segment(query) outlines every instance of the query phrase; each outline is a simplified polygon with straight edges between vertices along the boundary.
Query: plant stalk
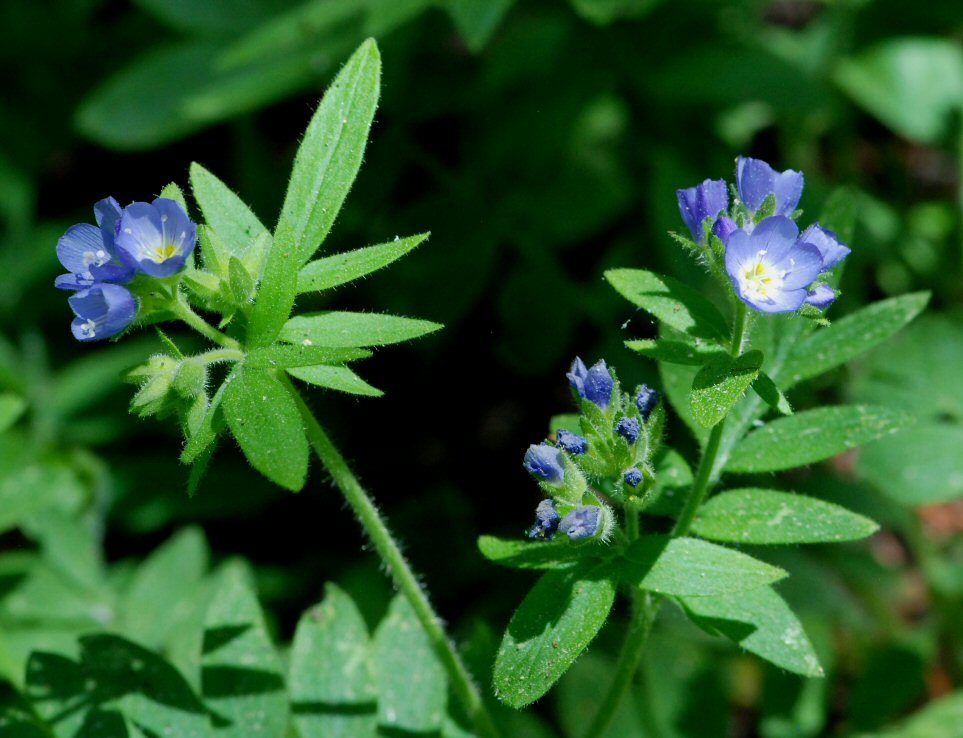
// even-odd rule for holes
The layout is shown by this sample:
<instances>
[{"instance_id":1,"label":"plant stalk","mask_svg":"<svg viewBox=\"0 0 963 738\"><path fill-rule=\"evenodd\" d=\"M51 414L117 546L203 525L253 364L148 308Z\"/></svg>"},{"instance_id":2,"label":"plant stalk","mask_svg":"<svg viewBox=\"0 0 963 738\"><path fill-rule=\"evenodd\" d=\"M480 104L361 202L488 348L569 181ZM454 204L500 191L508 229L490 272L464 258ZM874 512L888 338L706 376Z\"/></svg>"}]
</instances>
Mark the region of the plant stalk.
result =
<instances>
[{"instance_id":1,"label":"plant stalk","mask_svg":"<svg viewBox=\"0 0 963 738\"><path fill-rule=\"evenodd\" d=\"M169 308L177 318L203 335L214 343L229 349L242 350L239 342L216 329L208 323L187 304L180 295L176 295L170 302Z\"/></svg>"},{"instance_id":2,"label":"plant stalk","mask_svg":"<svg viewBox=\"0 0 963 738\"><path fill-rule=\"evenodd\" d=\"M305 424L307 436L317 455L346 499L388 569L397 587L409 602L437 654L447 671L452 688L472 722L477 733L483 738L499 738L500 734L469 672L453 644L446 635L441 619L434 611L423 589L373 502L297 390L291 387Z\"/></svg>"}]
</instances>

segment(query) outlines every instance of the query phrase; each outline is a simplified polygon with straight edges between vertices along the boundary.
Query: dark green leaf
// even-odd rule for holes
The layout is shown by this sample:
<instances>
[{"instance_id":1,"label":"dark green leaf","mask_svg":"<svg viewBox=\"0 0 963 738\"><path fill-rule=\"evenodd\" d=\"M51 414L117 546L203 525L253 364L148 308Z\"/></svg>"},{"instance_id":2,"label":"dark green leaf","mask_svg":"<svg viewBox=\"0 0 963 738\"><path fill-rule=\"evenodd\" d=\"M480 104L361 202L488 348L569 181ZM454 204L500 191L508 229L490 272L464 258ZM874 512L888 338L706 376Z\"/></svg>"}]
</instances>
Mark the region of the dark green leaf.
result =
<instances>
[{"instance_id":1,"label":"dark green leaf","mask_svg":"<svg viewBox=\"0 0 963 738\"><path fill-rule=\"evenodd\" d=\"M619 269L606 272L605 277L622 296L672 328L690 336L718 340L728 339L729 330L725 320L712 303L696 290L674 279L643 270Z\"/></svg>"},{"instance_id":2,"label":"dark green leaf","mask_svg":"<svg viewBox=\"0 0 963 738\"><path fill-rule=\"evenodd\" d=\"M701 366L711 359L721 356L727 356L726 352L715 342L706 342L696 339L692 342L665 340L646 340L625 341L625 345L630 349L647 358L670 363L686 365Z\"/></svg>"},{"instance_id":3,"label":"dark green leaf","mask_svg":"<svg viewBox=\"0 0 963 738\"><path fill-rule=\"evenodd\" d=\"M430 234L424 233L418 235L356 250L325 257L308 263L300 271L298 277L298 289L299 293L324 290L347 283L376 271L384 267L405 255L425 240Z\"/></svg>"},{"instance_id":4,"label":"dark green leaf","mask_svg":"<svg viewBox=\"0 0 963 738\"><path fill-rule=\"evenodd\" d=\"M282 340L307 346L336 347L362 347L386 345L410 340L441 329L441 325L428 321L374 313L361 313L333 311L295 316L286 323L281 333Z\"/></svg>"},{"instance_id":5,"label":"dark green leaf","mask_svg":"<svg viewBox=\"0 0 963 738\"><path fill-rule=\"evenodd\" d=\"M465 41L470 50L477 53L483 49L506 13L516 0L448 0L447 7L457 29Z\"/></svg>"},{"instance_id":6,"label":"dark green leaf","mask_svg":"<svg viewBox=\"0 0 963 738\"><path fill-rule=\"evenodd\" d=\"M816 462L896 432L911 422L911 418L902 412L882 407L852 405L820 408L777 419L750 433L736 445L726 465L729 472L763 472L783 470Z\"/></svg>"},{"instance_id":7,"label":"dark green leaf","mask_svg":"<svg viewBox=\"0 0 963 738\"><path fill-rule=\"evenodd\" d=\"M342 366L322 366L289 367L288 373L304 382L318 386L351 394L373 397L379 397L383 395L382 391L370 385L349 368Z\"/></svg>"},{"instance_id":8,"label":"dark green leaf","mask_svg":"<svg viewBox=\"0 0 963 738\"><path fill-rule=\"evenodd\" d=\"M693 531L701 536L712 540L748 544L778 544L836 542L861 539L873 534L879 527L872 521L835 504L802 495L757 488L746 488L723 492L702 505L693 524Z\"/></svg>"},{"instance_id":9,"label":"dark green leaf","mask_svg":"<svg viewBox=\"0 0 963 738\"><path fill-rule=\"evenodd\" d=\"M511 568L526 569L552 569L564 564L589 557L603 555L606 550L599 546L575 546L569 540L543 541L529 541L499 538L485 535L478 538L478 547L483 556L494 563Z\"/></svg>"},{"instance_id":10,"label":"dark green leaf","mask_svg":"<svg viewBox=\"0 0 963 738\"><path fill-rule=\"evenodd\" d=\"M960 728L963 723L963 692L957 691L926 704L918 711L895 726L871 733L859 734L856 738L957 738L961 735Z\"/></svg>"},{"instance_id":11,"label":"dark green leaf","mask_svg":"<svg viewBox=\"0 0 963 738\"><path fill-rule=\"evenodd\" d=\"M223 403L225 420L253 467L279 485L295 492L303 486L307 474L309 450L301 418L294 400L288 390L271 371L245 368L236 371L226 390Z\"/></svg>"},{"instance_id":12,"label":"dark green leaf","mask_svg":"<svg viewBox=\"0 0 963 738\"><path fill-rule=\"evenodd\" d=\"M733 406L743 395L756 378L762 365L763 355L758 351L750 351L736 358L726 355L721 355L712 359L701 368L694 378L690 398L693 415L700 424L708 428L714 426L727 416Z\"/></svg>"},{"instance_id":13,"label":"dark green leaf","mask_svg":"<svg viewBox=\"0 0 963 738\"><path fill-rule=\"evenodd\" d=\"M785 395L770 377L764 372L760 372L756 378L752 383L752 387L758 396L771 407L784 415L789 415L793 414L793 410Z\"/></svg>"},{"instance_id":14,"label":"dark green leaf","mask_svg":"<svg viewBox=\"0 0 963 738\"><path fill-rule=\"evenodd\" d=\"M522 602L514 614L504 635L494 666L494 685L498 698L512 707L521 708L544 695L593 639L607 618L614 600L615 587L606 565L595 565L587 563L556 569L543 575Z\"/></svg>"}]
</instances>

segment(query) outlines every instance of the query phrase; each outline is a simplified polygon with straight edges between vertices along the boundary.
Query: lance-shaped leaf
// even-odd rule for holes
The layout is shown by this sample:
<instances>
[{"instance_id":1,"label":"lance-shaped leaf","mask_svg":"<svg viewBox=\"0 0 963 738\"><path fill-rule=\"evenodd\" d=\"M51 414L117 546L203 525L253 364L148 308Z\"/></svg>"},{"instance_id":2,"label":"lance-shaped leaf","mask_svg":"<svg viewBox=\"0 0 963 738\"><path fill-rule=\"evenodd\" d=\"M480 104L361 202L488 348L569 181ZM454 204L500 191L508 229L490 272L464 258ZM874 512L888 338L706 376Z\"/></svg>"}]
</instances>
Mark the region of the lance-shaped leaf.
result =
<instances>
[{"instance_id":1,"label":"lance-shaped leaf","mask_svg":"<svg viewBox=\"0 0 963 738\"><path fill-rule=\"evenodd\" d=\"M789 415L793 414L793 409L785 395L775 383L770 376L765 373L760 371L758 375L752 383L752 387L755 392L761 399L778 412L784 415Z\"/></svg>"},{"instance_id":2,"label":"lance-shaped leaf","mask_svg":"<svg viewBox=\"0 0 963 738\"><path fill-rule=\"evenodd\" d=\"M280 486L296 492L303 486L307 472L309 451L302 420L294 400L288 390L271 370L262 370L243 367L236 371L225 392L223 402L224 416L230 429L252 466Z\"/></svg>"},{"instance_id":3,"label":"lance-shaped leaf","mask_svg":"<svg viewBox=\"0 0 963 738\"><path fill-rule=\"evenodd\" d=\"M267 232L265 227L253 212L226 184L198 163L193 162L190 167L190 178L193 194L203 214L205 222L215 231L221 242L230 254L240 256L244 254L254 239Z\"/></svg>"},{"instance_id":4,"label":"lance-shaped leaf","mask_svg":"<svg viewBox=\"0 0 963 738\"><path fill-rule=\"evenodd\" d=\"M717 495L701 506L693 525L694 532L703 537L719 541L749 544L779 544L835 542L861 539L873 534L879 528L873 521L829 502L801 495L759 488L746 488L727 491Z\"/></svg>"},{"instance_id":5,"label":"lance-shaped leaf","mask_svg":"<svg viewBox=\"0 0 963 738\"><path fill-rule=\"evenodd\" d=\"M218 415L221 411L221 405L227 388L236 376L238 370L233 368L209 402L203 415L195 426L187 429L189 436L180 457L181 462L188 464L193 463L206 451L212 447L216 440L219 432L218 423Z\"/></svg>"},{"instance_id":6,"label":"lance-shaped leaf","mask_svg":"<svg viewBox=\"0 0 963 738\"><path fill-rule=\"evenodd\" d=\"M541 541L529 541L499 538L485 535L478 538L478 547L483 556L494 563L511 568L526 569L551 569L575 561L604 555L605 549L600 546L582 545L573 545L569 540Z\"/></svg>"},{"instance_id":7,"label":"lance-shaped leaf","mask_svg":"<svg viewBox=\"0 0 963 738\"><path fill-rule=\"evenodd\" d=\"M929 299L929 292L920 292L900 296L874 303L833 323L828 327L820 329L807 336L794 347L786 366L780 374L787 387L823 373L843 364L886 340L915 318L925 307Z\"/></svg>"},{"instance_id":8,"label":"lance-shaped leaf","mask_svg":"<svg viewBox=\"0 0 963 738\"><path fill-rule=\"evenodd\" d=\"M337 348L314 346L276 344L265 348L251 350L243 361L246 366L254 368L283 368L302 367L320 365L337 366L349 361L367 358L371 356L371 352L364 349L350 348Z\"/></svg>"},{"instance_id":9,"label":"lance-shaped leaf","mask_svg":"<svg viewBox=\"0 0 963 738\"><path fill-rule=\"evenodd\" d=\"M438 659L422 626L407 600L399 595L393 599L386 617L379 625L374 636L373 653L378 699L378 721L381 726L402 734L432 734L440 729L446 714L448 686L445 668Z\"/></svg>"},{"instance_id":10,"label":"lance-shaped leaf","mask_svg":"<svg viewBox=\"0 0 963 738\"><path fill-rule=\"evenodd\" d=\"M750 433L735 447L725 467L729 472L766 472L783 470L816 462L896 432L913 421L906 413L882 407L853 405L818 408L777 419Z\"/></svg>"},{"instance_id":11,"label":"lance-shaped leaf","mask_svg":"<svg viewBox=\"0 0 963 738\"><path fill-rule=\"evenodd\" d=\"M411 340L440 329L442 325L428 321L381 314L332 311L295 316L286 323L281 333L281 339L296 344L329 347L363 347L387 345Z\"/></svg>"},{"instance_id":12,"label":"lance-shaped leaf","mask_svg":"<svg viewBox=\"0 0 963 738\"><path fill-rule=\"evenodd\" d=\"M615 584L608 566L587 562L553 570L542 576L514 613L497 653L494 669L494 685L498 698L512 707L521 708L545 694L595 637L607 618L614 600Z\"/></svg>"},{"instance_id":13,"label":"lance-shaped leaf","mask_svg":"<svg viewBox=\"0 0 963 738\"><path fill-rule=\"evenodd\" d=\"M372 397L379 397L383 395L382 391L369 384L348 367L340 366L318 366L288 368L288 373L304 382L329 389L357 395Z\"/></svg>"},{"instance_id":14,"label":"lance-shaped leaf","mask_svg":"<svg viewBox=\"0 0 963 738\"><path fill-rule=\"evenodd\" d=\"M700 366L706 363L710 360L728 354L717 343L704 341L697 339L691 342L658 339L660 340L644 339L625 341L626 347L646 358L676 364Z\"/></svg>"},{"instance_id":15,"label":"lance-shaped leaf","mask_svg":"<svg viewBox=\"0 0 963 738\"><path fill-rule=\"evenodd\" d=\"M330 583L325 586L324 601L304 613L298 624L291 649L288 683L292 705L292 716L301 738L360 738L374 735L376 730L376 688L371 660L369 636L364 620L351 598L339 588Z\"/></svg>"},{"instance_id":16,"label":"lance-shaped leaf","mask_svg":"<svg viewBox=\"0 0 963 738\"><path fill-rule=\"evenodd\" d=\"M762 587L748 591L705 597L681 597L679 600L690 619L709 634L725 636L745 649L782 668L807 677L820 677L824 674L812 646L796 616L781 597L770 587Z\"/></svg>"},{"instance_id":17,"label":"lance-shaped leaf","mask_svg":"<svg viewBox=\"0 0 963 738\"><path fill-rule=\"evenodd\" d=\"M605 272L605 277L622 296L672 328L690 336L719 340L728 339L729 331L726 321L710 301L694 289L674 279L644 270L618 269Z\"/></svg>"},{"instance_id":18,"label":"lance-shaped leaf","mask_svg":"<svg viewBox=\"0 0 963 738\"><path fill-rule=\"evenodd\" d=\"M630 545L619 565L621 579L643 589L668 595L687 596L706 596L752 589L770 584L788 576L785 571L738 551L694 538L647 535L639 538Z\"/></svg>"},{"instance_id":19,"label":"lance-shaped leaf","mask_svg":"<svg viewBox=\"0 0 963 738\"><path fill-rule=\"evenodd\" d=\"M205 616L201 665L202 692L206 704L212 712L212 738L247 738L253 734L269 738L284 738L288 718L288 701L279 657L268 633L259 604L248 583L246 573L240 566L230 565L223 570Z\"/></svg>"},{"instance_id":20,"label":"lance-shaped leaf","mask_svg":"<svg viewBox=\"0 0 963 738\"><path fill-rule=\"evenodd\" d=\"M722 355L712 359L701 368L694 378L690 398L693 415L699 423L706 427L711 427L720 422L743 395L756 378L762 365L763 355L758 351L750 351L736 358L726 355Z\"/></svg>"},{"instance_id":21,"label":"lance-shaped leaf","mask_svg":"<svg viewBox=\"0 0 963 738\"><path fill-rule=\"evenodd\" d=\"M405 255L429 237L428 232L414 236L396 239L386 243L326 257L310 262L301 269L298 276L298 289L300 293L329 289L349 282L379 270Z\"/></svg>"}]
</instances>

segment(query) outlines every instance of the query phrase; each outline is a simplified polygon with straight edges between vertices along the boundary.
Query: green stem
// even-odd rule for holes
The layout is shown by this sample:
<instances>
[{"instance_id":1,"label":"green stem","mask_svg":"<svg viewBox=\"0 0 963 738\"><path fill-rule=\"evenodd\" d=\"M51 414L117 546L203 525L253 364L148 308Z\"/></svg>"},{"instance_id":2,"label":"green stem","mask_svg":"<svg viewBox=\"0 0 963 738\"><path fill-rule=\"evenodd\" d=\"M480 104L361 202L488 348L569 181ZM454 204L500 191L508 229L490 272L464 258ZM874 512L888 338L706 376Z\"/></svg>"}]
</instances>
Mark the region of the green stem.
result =
<instances>
[{"instance_id":1,"label":"green stem","mask_svg":"<svg viewBox=\"0 0 963 738\"><path fill-rule=\"evenodd\" d=\"M192 357L191 358L196 361L206 365L223 361L232 361L237 362L242 361L246 358L244 352L238 349L228 348L211 350Z\"/></svg>"},{"instance_id":2,"label":"green stem","mask_svg":"<svg viewBox=\"0 0 963 738\"><path fill-rule=\"evenodd\" d=\"M239 342L214 328L196 313L183 299L179 294L170 301L169 308L175 316L213 342L228 349L240 350L241 346Z\"/></svg>"},{"instance_id":3,"label":"green stem","mask_svg":"<svg viewBox=\"0 0 963 738\"><path fill-rule=\"evenodd\" d=\"M596 738L604 733L609 726L614 715L638 668L642 653L658 608L658 602L647 593L637 592L634 601L632 626L626 638L615 669L615 674L607 692L595 714L594 718L584 734L585 738Z\"/></svg>"},{"instance_id":4,"label":"green stem","mask_svg":"<svg viewBox=\"0 0 963 738\"><path fill-rule=\"evenodd\" d=\"M390 573L396 585L409 602L426 633L436 653L446 668L451 685L481 738L499 738L499 733L470 674L453 644L447 637L442 623L375 505L296 389L292 386L293 393L304 421L308 438L317 455L339 487Z\"/></svg>"}]
</instances>

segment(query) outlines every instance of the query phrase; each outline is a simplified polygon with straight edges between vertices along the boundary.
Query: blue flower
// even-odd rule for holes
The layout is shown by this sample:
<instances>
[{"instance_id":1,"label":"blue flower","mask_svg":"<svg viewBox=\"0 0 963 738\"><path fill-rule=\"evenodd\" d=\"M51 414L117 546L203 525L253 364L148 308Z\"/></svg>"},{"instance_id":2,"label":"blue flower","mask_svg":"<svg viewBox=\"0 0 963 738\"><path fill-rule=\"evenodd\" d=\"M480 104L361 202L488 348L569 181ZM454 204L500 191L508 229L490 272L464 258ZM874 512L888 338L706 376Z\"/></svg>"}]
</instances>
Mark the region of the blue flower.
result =
<instances>
[{"instance_id":1,"label":"blue flower","mask_svg":"<svg viewBox=\"0 0 963 738\"><path fill-rule=\"evenodd\" d=\"M556 445L572 455L580 455L586 453L588 448L588 444L587 439L577 434L571 432L565 429L558 429L556 433Z\"/></svg>"},{"instance_id":2,"label":"blue flower","mask_svg":"<svg viewBox=\"0 0 963 738\"><path fill-rule=\"evenodd\" d=\"M726 216L722 216L717 219L713 225L712 233L724 243L730 234L739 228L733 219Z\"/></svg>"},{"instance_id":3,"label":"blue flower","mask_svg":"<svg viewBox=\"0 0 963 738\"><path fill-rule=\"evenodd\" d=\"M727 211L729 202L727 185L724 180L714 180L706 179L699 185L685 189L677 189L677 197L681 215L696 242L701 243L705 240L704 229L704 221L708 218L716 219L720 213Z\"/></svg>"},{"instance_id":4,"label":"blue flower","mask_svg":"<svg viewBox=\"0 0 963 738\"><path fill-rule=\"evenodd\" d=\"M835 301L837 294L835 290L827 285L823 284L818 284L806 296L805 304L810 305L819 309L823 309L827 307Z\"/></svg>"},{"instance_id":5,"label":"blue flower","mask_svg":"<svg viewBox=\"0 0 963 738\"><path fill-rule=\"evenodd\" d=\"M590 505L576 508L567 514L561 521L558 529L567 535L572 540L578 540L593 537L599 534L602 522L601 508Z\"/></svg>"},{"instance_id":6,"label":"blue flower","mask_svg":"<svg viewBox=\"0 0 963 738\"><path fill-rule=\"evenodd\" d=\"M639 420L633 417L623 417L617 423L614 430L630 444L634 444L640 434L641 426Z\"/></svg>"},{"instance_id":7,"label":"blue flower","mask_svg":"<svg viewBox=\"0 0 963 738\"><path fill-rule=\"evenodd\" d=\"M124 330L136 318L137 304L132 294L125 287L108 283L101 283L76 293L68 298L68 303L76 316L71 325L72 333L76 339L84 342L108 338Z\"/></svg>"},{"instance_id":8,"label":"blue flower","mask_svg":"<svg viewBox=\"0 0 963 738\"><path fill-rule=\"evenodd\" d=\"M635 400L636 406L642 417L643 421L647 421L652 412L658 404L660 395L657 391L644 384L638 389Z\"/></svg>"},{"instance_id":9,"label":"blue flower","mask_svg":"<svg viewBox=\"0 0 963 738\"><path fill-rule=\"evenodd\" d=\"M825 269L822 254L816 246L798 239L798 228L792 220L783 216L772 216L762 220L750 234L741 229L732 233L726 242L725 265L738 297L749 306L756 310L769 313L791 312L800 308L811 294L807 289Z\"/></svg>"},{"instance_id":10,"label":"blue flower","mask_svg":"<svg viewBox=\"0 0 963 738\"><path fill-rule=\"evenodd\" d=\"M630 468L624 472L623 478L626 484L634 488L638 486L642 482L643 476L642 472L636 468Z\"/></svg>"},{"instance_id":11,"label":"blue flower","mask_svg":"<svg viewBox=\"0 0 963 738\"><path fill-rule=\"evenodd\" d=\"M120 206L114 198L108 197L95 204L94 209L97 227L86 223L71 226L59 240L56 249L59 260L69 273L56 277L55 286L60 289L83 290L92 286L97 282L124 283L133 278L134 270L120 260L115 244L115 229L121 214Z\"/></svg>"},{"instance_id":12,"label":"blue flower","mask_svg":"<svg viewBox=\"0 0 963 738\"><path fill-rule=\"evenodd\" d=\"M556 510L555 504L552 499L545 499L540 502L536 509L536 523L528 530L528 538L539 538L552 539L559 526L560 520L560 516Z\"/></svg>"},{"instance_id":13,"label":"blue flower","mask_svg":"<svg viewBox=\"0 0 963 738\"><path fill-rule=\"evenodd\" d=\"M130 266L150 276L157 277L168 277L183 268L196 243L196 227L179 204L173 200L158 197L153 203L135 202L125 208L120 219L115 242L121 258Z\"/></svg>"},{"instance_id":14,"label":"blue flower","mask_svg":"<svg viewBox=\"0 0 963 738\"><path fill-rule=\"evenodd\" d=\"M588 370L581 358L576 358L571 366L570 372L566 375L572 387L581 398L587 399L603 409L607 407L610 401L614 383L605 361L600 360Z\"/></svg>"},{"instance_id":15,"label":"blue flower","mask_svg":"<svg viewBox=\"0 0 963 738\"><path fill-rule=\"evenodd\" d=\"M839 242L835 233L814 223L806 229L799 238L800 241L815 246L819 251L823 260L823 270L827 271L839 263L851 253L851 249Z\"/></svg>"},{"instance_id":16,"label":"blue flower","mask_svg":"<svg viewBox=\"0 0 963 738\"><path fill-rule=\"evenodd\" d=\"M527 451L524 458L524 467L529 473L543 481L553 484L558 484L563 481L564 471L562 456L560 449L544 444L532 444Z\"/></svg>"},{"instance_id":17,"label":"blue flower","mask_svg":"<svg viewBox=\"0 0 963 738\"><path fill-rule=\"evenodd\" d=\"M796 209L801 197L804 182L802 172L791 170L777 172L765 161L739 156L737 160L736 175L736 184L740 198L750 211L754 213L760 208L767 197L772 193L775 198L775 206L774 215L790 215Z\"/></svg>"}]
</instances>

